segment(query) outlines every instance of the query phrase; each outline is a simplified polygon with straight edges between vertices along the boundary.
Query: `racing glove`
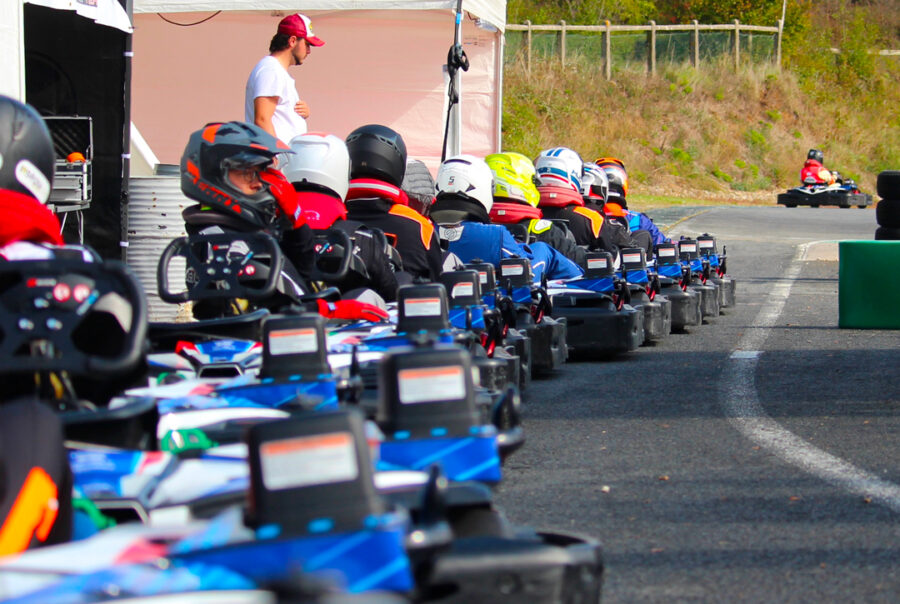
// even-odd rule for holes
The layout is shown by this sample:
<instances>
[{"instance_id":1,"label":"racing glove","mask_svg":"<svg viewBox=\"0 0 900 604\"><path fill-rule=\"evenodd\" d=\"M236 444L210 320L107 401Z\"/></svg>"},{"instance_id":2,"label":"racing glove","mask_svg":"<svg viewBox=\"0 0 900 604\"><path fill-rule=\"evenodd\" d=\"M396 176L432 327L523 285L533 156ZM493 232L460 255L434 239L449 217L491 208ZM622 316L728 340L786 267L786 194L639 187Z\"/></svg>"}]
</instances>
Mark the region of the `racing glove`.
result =
<instances>
[{"instance_id":1,"label":"racing glove","mask_svg":"<svg viewBox=\"0 0 900 604\"><path fill-rule=\"evenodd\" d=\"M268 185L270 191L278 203L279 209L293 229L301 227L306 221L305 216L299 204L299 197L293 186L279 170L271 168L267 168L260 173L260 180Z\"/></svg>"},{"instance_id":2,"label":"racing glove","mask_svg":"<svg viewBox=\"0 0 900 604\"><path fill-rule=\"evenodd\" d=\"M317 301L319 314L327 318L355 320L362 320L374 322L387 321L389 317L388 313L377 306L355 300L341 300L334 302L328 302L321 299Z\"/></svg>"}]
</instances>

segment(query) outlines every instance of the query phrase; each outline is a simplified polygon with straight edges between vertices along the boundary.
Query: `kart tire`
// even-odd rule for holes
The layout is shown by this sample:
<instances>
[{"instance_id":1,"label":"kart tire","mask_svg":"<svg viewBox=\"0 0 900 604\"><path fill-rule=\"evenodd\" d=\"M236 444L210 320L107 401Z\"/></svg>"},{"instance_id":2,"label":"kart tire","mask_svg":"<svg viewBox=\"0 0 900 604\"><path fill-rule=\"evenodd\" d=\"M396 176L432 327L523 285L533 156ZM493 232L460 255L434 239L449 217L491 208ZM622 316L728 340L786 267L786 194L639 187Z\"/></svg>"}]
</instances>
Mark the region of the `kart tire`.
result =
<instances>
[{"instance_id":1,"label":"kart tire","mask_svg":"<svg viewBox=\"0 0 900 604\"><path fill-rule=\"evenodd\" d=\"M810 204L810 207L813 208L818 208L819 206L819 204Z\"/></svg>"},{"instance_id":2,"label":"kart tire","mask_svg":"<svg viewBox=\"0 0 900 604\"><path fill-rule=\"evenodd\" d=\"M790 208L796 208L798 204L794 203L787 203L786 202L785 207Z\"/></svg>"},{"instance_id":3,"label":"kart tire","mask_svg":"<svg viewBox=\"0 0 900 604\"><path fill-rule=\"evenodd\" d=\"M881 226L876 229L875 234L875 240L900 240L900 228L893 228Z\"/></svg>"},{"instance_id":4,"label":"kart tire","mask_svg":"<svg viewBox=\"0 0 900 604\"><path fill-rule=\"evenodd\" d=\"M887 170L879 173L877 177L876 188L878 195L884 199L900 199L900 170Z\"/></svg>"},{"instance_id":5,"label":"kart tire","mask_svg":"<svg viewBox=\"0 0 900 604\"><path fill-rule=\"evenodd\" d=\"M876 206L876 221L879 226L895 229L900 228L900 198L895 199L882 199Z\"/></svg>"}]
</instances>

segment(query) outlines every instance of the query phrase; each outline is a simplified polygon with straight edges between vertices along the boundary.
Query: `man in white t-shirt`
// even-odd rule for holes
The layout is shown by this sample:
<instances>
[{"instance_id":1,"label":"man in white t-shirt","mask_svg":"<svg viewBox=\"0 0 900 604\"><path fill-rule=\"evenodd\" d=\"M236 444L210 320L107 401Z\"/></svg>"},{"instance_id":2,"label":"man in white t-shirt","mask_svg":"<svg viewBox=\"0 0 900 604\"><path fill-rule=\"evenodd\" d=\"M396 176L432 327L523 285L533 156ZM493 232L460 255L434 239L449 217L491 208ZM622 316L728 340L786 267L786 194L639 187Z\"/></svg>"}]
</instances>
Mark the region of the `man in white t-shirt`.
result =
<instances>
[{"instance_id":1,"label":"man in white t-shirt","mask_svg":"<svg viewBox=\"0 0 900 604\"><path fill-rule=\"evenodd\" d=\"M293 137L307 132L306 119L310 113L308 105L299 98L294 79L288 73L287 68L296 65L301 65L309 55L312 46L322 46L325 42L313 34L310 19L303 14L292 14L280 21L277 32L270 42L270 54L259 61L250 74L245 91L245 121L256 125L288 144Z\"/></svg>"}]
</instances>

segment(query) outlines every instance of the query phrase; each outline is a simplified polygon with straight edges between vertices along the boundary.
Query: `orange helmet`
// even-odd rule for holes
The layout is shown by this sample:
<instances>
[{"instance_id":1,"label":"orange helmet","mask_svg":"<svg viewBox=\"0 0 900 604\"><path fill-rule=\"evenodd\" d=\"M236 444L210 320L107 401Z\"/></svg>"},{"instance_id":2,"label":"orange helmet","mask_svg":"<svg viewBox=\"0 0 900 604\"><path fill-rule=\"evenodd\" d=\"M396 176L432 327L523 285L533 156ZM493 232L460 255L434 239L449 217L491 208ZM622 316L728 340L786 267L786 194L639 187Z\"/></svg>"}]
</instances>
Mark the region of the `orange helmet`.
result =
<instances>
[{"instance_id":1,"label":"orange helmet","mask_svg":"<svg viewBox=\"0 0 900 604\"><path fill-rule=\"evenodd\" d=\"M68 154L66 158L67 162L71 163L80 162L85 162L86 160L85 156L80 152L73 152Z\"/></svg>"}]
</instances>

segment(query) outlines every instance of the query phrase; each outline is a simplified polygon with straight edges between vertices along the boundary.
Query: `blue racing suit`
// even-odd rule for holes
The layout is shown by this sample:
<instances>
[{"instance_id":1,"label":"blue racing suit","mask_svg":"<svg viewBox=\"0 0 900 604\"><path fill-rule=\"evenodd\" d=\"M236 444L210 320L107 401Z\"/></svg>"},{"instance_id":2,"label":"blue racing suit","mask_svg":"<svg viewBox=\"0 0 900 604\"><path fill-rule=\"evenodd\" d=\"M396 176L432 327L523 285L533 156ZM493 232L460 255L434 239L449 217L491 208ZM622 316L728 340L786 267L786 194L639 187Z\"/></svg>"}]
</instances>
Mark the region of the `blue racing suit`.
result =
<instances>
[{"instance_id":1,"label":"blue racing suit","mask_svg":"<svg viewBox=\"0 0 900 604\"><path fill-rule=\"evenodd\" d=\"M645 230L649 232L653 242L653 246L670 241L658 228L646 214L629 210L625 210L629 225L629 230L633 233L639 230Z\"/></svg>"},{"instance_id":2,"label":"blue racing suit","mask_svg":"<svg viewBox=\"0 0 900 604\"><path fill-rule=\"evenodd\" d=\"M542 242L531 243L527 245L517 242L505 227L499 225L487 224L471 221L465 221L456 226L440 226L440 238L449 242L448 250L467 263L477 258L499 267L501 259L515 256L527 258L531 261L534 282L539 282L545 273L548 279L568 279L583 276L583 269L553 248Z\"/></svg>"}]
</instances>

